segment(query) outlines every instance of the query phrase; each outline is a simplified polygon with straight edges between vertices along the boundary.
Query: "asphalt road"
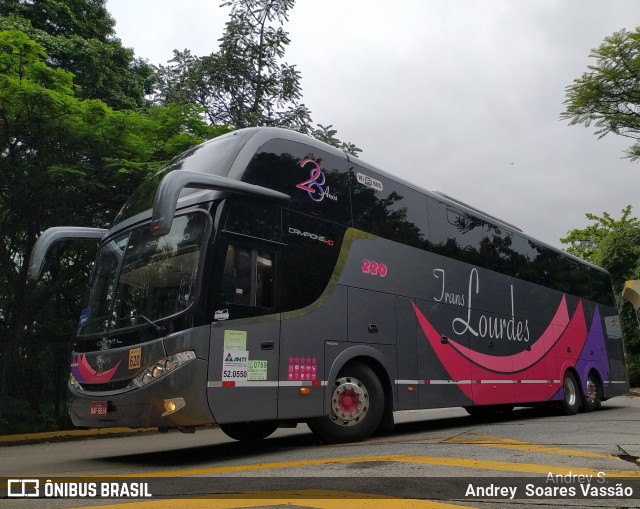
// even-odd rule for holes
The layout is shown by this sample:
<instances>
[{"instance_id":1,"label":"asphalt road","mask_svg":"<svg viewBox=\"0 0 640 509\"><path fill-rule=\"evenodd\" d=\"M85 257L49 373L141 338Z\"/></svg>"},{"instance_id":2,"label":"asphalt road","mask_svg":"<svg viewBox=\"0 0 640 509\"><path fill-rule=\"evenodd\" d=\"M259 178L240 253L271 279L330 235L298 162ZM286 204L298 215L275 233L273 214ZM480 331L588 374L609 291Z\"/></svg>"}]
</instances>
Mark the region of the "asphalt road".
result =
<instances>
[{"instance_id":1,"label":"asphalt road","mask_svg":"<svg viewBox=\"0 0 640 509\"><path fill-rule=\"evenodd\" d=\"M154 499L102 498L13 498L0 500L0 507L23 508L65 508L117 504L118 509L140 509L186 507L197 509L225 509L255 507L312 507L327 509L364 507L371 509L396 507L435 508L475 507L482 508L570 506L574 507L640 507L640 397L621 397L605 402L598 412L568 416L536 409L517 409L507 418L483 421L471 418L461 408L397 413L395 430L357 444L322 446L305 426L278 430L272 437L255 444L237 443L214 427L190 435L177 432L0 447L0 476L16 479L41 479L40 496L45 492L44 480L75 483L78 490L94 488L99 493L107 481L116 483L116 490L145 488Z\"/></svg>"}]
</instances>

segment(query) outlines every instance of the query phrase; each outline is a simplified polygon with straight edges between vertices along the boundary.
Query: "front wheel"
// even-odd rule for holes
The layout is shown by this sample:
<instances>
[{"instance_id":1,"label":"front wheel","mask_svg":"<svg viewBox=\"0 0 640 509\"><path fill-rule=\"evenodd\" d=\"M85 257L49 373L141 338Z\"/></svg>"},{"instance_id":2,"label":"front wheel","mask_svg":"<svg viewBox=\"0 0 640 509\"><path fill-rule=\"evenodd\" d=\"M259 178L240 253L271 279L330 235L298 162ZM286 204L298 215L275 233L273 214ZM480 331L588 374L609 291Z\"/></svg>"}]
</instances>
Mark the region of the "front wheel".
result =
<instances>
[{"instance_id":1,"label":"front wheel","mask_svg":"<svg viewBox=\"0 0 640 509\"><path fill-rule=\"evenodd\" d=\"M367 366L360 364L354 364L344 367L335 381L331 401L331 415L313 419L308 422L310 429L326 443L342 443L362 440L372 434L381 422L384 408L384 393L381 383L373 371Z\"/></svg>"},{"instance_id":2,"label":"front wheel","mask_svg":"<svg viewBox=\"0 0 640 509\"><path fill-rule=\"evenodd\" d=\"M236 440L245 442L261 440L271 435L278 427L278 422L274 421L256 421L254 422L250 422L227 424L220 424L219 427L227 436Z\"/></svg>"},{"instance_id":3,"label":"front wheel","mask_svg":"<svg viewBox=\"0 0 640 509\"><path fill-rule=\"evenodd\" d=\"M574 415L578 413L580 406L580 396L581 392L577 381L573 373L567 371L564 376L563 387L564 396L562 402L562 410L567 415Z\"/></svg>"}]
</instances>

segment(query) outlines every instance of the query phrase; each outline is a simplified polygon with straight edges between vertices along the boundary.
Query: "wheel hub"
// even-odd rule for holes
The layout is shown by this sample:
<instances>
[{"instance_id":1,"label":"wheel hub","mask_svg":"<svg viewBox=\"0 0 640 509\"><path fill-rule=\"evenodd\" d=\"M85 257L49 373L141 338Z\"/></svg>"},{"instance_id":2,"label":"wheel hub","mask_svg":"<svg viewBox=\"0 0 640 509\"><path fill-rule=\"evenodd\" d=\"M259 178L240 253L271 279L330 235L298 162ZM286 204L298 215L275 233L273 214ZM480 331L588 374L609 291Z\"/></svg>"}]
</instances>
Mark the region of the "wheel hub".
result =
<instances>
[{"instance_id":1,"label":"wheel hub","mask_svg":"<svg viewBox=\"0 0 640 509\"><path fill-rule=\"evenodd\" d=\"M357 379L350 377L344 377L336 380L335 386L332 398L332 413L331 417L338 425L345 426L353 426L362 420L368 411L369 407L369 396L365 386Z\"/></svg>"},{"instance_id":2,"label":"wheel hub","mask_svg":"<svg viewBox=\"0 0 640 509\"><path fill-rule=\"evenodd\" d=\"M568 404L572 406L576 403L577 394L576 389L571 379L565 377L564 386L565 400Z\"/></svg>"},{"instance_id":3,"label":"wheel hub","mask_svg":"<svg viewBox=\"0 0 640 509\"><path fill-rule=\"evenodd\" d=\"M591 403L593 403L596 399L598 394L597 389L597 387L594 381L590 378L587 381L587 400Z\"/></svg>"}]
</instances>

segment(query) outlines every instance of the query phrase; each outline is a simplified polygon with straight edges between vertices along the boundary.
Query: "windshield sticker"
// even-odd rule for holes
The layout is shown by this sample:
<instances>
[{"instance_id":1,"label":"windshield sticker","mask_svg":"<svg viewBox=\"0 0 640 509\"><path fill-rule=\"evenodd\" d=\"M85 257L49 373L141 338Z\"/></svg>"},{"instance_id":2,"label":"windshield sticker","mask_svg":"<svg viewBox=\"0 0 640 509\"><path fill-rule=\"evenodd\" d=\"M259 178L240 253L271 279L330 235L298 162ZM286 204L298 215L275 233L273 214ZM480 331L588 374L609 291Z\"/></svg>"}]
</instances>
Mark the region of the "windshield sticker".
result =
<instances>
[{"instance_id":1,"label":"windshield sticker","mask_svg":"<svg viewBox=\"0 0 640 509\"><path fill-rule=\"evenodd\" d=\"M312 240L316 240L328 246L334 246L334 241L327 238L321 235L304 231L304 232L296 228L290 227L288 229L289 234L301 236Z\"/></svg>"},{"instance_id":2,"label":"windshield sticker","mask_svg":"<svg viewBox=\"0 0 640 509\"><path fill-rule=\"evenodd\" d=\"M141 365L141 348L134 348L129 350L128 369L132 370L133 369L139 369Z\"/></svg>"},{"instance_id":3,"label":"windshield sticker","mask_svg":"<svg viewBox=\"0 0 640 509\"><path fill-rule=\"evenodd\" d=\"M222 383L232 381L236 382L241 381L247 381L248 375L248 362L249 352L246 350L225 350L224 353L222 369Z\"/></svg>"},{"instance_id":4,"label":"windshield sticker","mask_svg":"<svg viewBox=\"0 0 640 509\"><path fill-rule=\"evenodd\" d=\"M264 360L249 360L248 363L248 381L263 381L267 380L268 361Z\"/></svg>"},{"instance_id":5,"label":"windshield sticker","mask_svg":"<svg viewBox=\"0 0 640 509\"><path fill-rule=\"evenodd\" d=\"M224 330L224 350L246 350L247 335L247 331L228 330Z\"/></svg>"},{"instance_id":6,"label":"windshield sticker","mask_svg":"<svg viewBox=\"0 0 640 509\"><path fill-rule=\"evenodd\" d=\"M317 162L311 159L305 159L299 163L300 167L305 168L305 166L310 167L310 178L296 185L297 188L307 191L310 198L314 201L321 202L326 198L334 201L338 201L338 197L330 192L329 186L324 187L326 182L326 178L319 165Z\"/></svg>"},{"instance_id":7,"label":"windshield sticker","mask_svg":"<svg viewBox=\"0 0 640 509\"><path fill-rule=\"evenodd\" d=\"M223 309L225 310L216 310L214 313L214 319L218 321L221 321L228 320L230 316L228 309Z\"/></svg>"},{"instance_id":8,"label":"windshield sticker","mask_svg":"<svg viewBox=\"0 0 640 509\"><path fill-rule=\"evenodd\" d=\"M622 334L620 320L618 316L604 317L605 326L607 333L608 337L613 338L622 338Z\"/></svg>"},{"instance_id":9,"label":"windshield sticker","mask_svg":"<svg viewBox=\"0 0 640 509\"><path fill-rule=\"evenodd\" d=\"M356 176L359 183L371 188L375 189L377 191L383 191L383 186L382 182L371 177L357 172Z\"/></svg>"},{"instance_id":10,"label":"windshield sticker","mask_svg":"<svg viewBox=\"0 0 640 509\"><path fill-rule=\"evenodd\" d=\"M81 311L80 319L79 320L79 324L82 325L88 320L91 311L92 310L88 307Z\"/></svg>"},{"instance_id":11,"label":"windshield sticker","mask_svg":"<svg viewBox=\"0 0 640 509\"><path fill-rule=\"evenodd\" d=\"M288 372L288 381L315 381L317 378L317 357L289 357Z\"/></svg>"}]
</instances>

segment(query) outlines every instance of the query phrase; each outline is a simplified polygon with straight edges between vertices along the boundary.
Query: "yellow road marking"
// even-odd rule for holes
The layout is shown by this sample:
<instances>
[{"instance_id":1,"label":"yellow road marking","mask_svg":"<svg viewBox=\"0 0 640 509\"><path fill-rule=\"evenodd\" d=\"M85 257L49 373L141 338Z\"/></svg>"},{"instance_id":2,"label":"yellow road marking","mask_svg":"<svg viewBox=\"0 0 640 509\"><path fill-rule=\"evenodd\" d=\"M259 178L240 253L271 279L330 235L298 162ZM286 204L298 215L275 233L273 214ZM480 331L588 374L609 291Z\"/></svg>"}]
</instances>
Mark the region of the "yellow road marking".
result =
<instances>
[{"instance_id":1,"label":"yellow road marking","mask_svg":"<svg viewBox=\"0 0 640 509\"><path fill-rule=\"evenodd\" d=\"M98 507L102 509L174 509L182 504L190 509L237 509L253 507L263 507L287 505L291 506L310 507L320 509L343 509L346 505L351 509L473 509L473 506L464 506L433 501L380 496L367 494L337 491L319 490L300 490L298 491L259 492L253 492L241 495L232 494L226 495L209 495L205 498L197 499L190 498L176 499L167 499L139 502L130 502L118 504L79 507L73 509L94 509Z\"/></svg>"},{"instance_id":2,"label":"yellow road marking","mask_svg":"<svg viewBox=\"0 0 640 509\"><path fill-rule=\"evenodd\" d=\"M511 462L447 457L430 457L399 455L375 455L372 456L314 459L295 461L200 468L121 474L114 474L98 476L94 475L85 477L132 478L152 478L211 475L227 473L289 468L298 468L315 466L358 463L381 462L390 462L420 464L473 469L538 474L546 475L550 473L565 475L571 473L578 475L593 475L600 471L604 471L608 478L640 478L640 470L596 470L587 468L527 463L515 463ZM52 474L40 474L41 478Z\"/></svg>"},{"instance_id":3,"label":"yellow road marking","mask_svg":"<svg viewBox=\"0 0 640 509\"><path fill-rule=\"evenodd\" d=\"M600 459L615 460L622 461L619 457L610 454L598 453L576 450L555 447L538 444L534 444L497 436L474 434L472 433L468 435L480 437L482 439L473 439L465 438L465 435L444 439L445 442L459 443L514 450L519 450L533 452L537 452L549 454L589 458Z\"/></svg>"}]
</instances>

